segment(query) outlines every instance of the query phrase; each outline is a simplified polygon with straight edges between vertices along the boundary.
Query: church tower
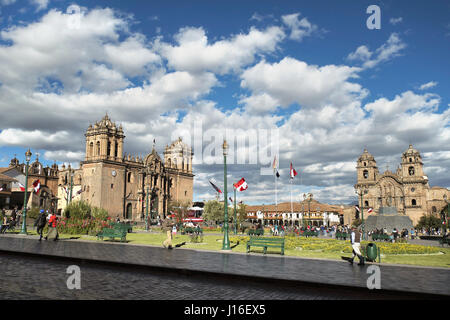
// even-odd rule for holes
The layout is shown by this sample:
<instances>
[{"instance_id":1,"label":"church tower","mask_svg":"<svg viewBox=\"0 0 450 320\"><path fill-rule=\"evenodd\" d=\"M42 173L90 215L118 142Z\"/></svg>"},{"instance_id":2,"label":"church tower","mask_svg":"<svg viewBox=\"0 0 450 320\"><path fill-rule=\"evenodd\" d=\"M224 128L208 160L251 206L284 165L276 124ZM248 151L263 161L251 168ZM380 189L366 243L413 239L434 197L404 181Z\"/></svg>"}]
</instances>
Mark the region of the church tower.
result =
<instances>
[{"instance_id":1,"label":"church tower","mask_svg":"<svg viewBox=\"0 0 450 320\"><path fill-rule=\"evenodd\" d=\"M363 154L358 158L357 165L357 186L365 186L374 185L377 180L377 176L379 172L374 157L365 148Z\"/></svg>"},{"instance_id":2,"label":"church tower","mask_svg":"<svg viewBox=\"0 0 450 320\"><path fill-rule=\"evenodd\" d=\"M123 131L122 126L117 127L109 118L107 113L100 122L96 122L94 126L90 125L85 134L86 140L86 152L85 161L97 161L101 160L122 161L123 157L123 142L125 137Z\"/></svg>"},{"instance_id":3,"label":"church tower","mask_svg":"<svg viewBox=\"0 0 450 320\"><path fill-rule=\"evenodd\" d=\"M423 163L420 154L418 150L414 149L412 145L409 145L409 147L402 155L401 170L401 174L404 180L419 180L423 179L424 175L423 168Z\"/></svg>"}]
</instances>

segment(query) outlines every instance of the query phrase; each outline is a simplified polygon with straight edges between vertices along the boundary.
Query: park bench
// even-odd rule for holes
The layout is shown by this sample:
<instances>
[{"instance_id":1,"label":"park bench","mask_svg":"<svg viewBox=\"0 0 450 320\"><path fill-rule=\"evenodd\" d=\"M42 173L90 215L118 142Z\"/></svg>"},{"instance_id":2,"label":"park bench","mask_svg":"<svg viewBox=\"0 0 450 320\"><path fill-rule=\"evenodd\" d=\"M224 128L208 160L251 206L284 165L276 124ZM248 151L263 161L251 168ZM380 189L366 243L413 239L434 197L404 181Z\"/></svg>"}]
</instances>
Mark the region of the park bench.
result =
<instances>
[{"instance_id":1,"label":"park bench","mask_svg":"<svg viewBox=\"0 0 450 320\"><path fill-rule=\"evenodd\" d=\"M111 228L113 228L117 226L126 230L127 230L127 233L131 233L133 228L132 224L128 222L127 223L117 222L111 222L110 225ZM134 223L135 225L137 224L135 223Z\"/></svg>"},{"instance_id":2,"label":"park bench","mask_svg":"<svg viewBox=\"0 0 450 320\"><path fill-rule=\"evenodd\" d=\"M126 241L126 236L128 232L126 227L117 224L110 228L103 228L101 232L97 234L97 239L109 238L113 240L115 239L113 238L120 238L122 243Z\"/></svg>"},{"instance_id":3,"label":"park bench","mask_svg":"<svg viewBox=\"0 0 450 320\"><path fill-rule=\"evenodd\" d=\"M249 229L248 231L248 235L251 236L263 236L264 234L264 229Z\"/></svg>"},{"instance_id":4,"label":"park bench","mask_svg":"<svg viewBox=\"0 0 450 320\"><path fill-rule=\"evenodd\" d=\"M314 237L312 236L318 237L319 233L318 231L304 231L303 234L306 237Z\"/></svg>"},{"instance_id":5,"label":"park bench","mask_svg":"<svg viewBox=\"0 0 450 320\"><path fill-rule=\"evenodd\" d=\"M346 240L349 235L348 233L342 232L336 232L336 239Z\"/></svg>"},{"instance_id":6,"label":"park bench","mask_svg":"<svg viewBox=\"0 0 450 320\"><path fill-rule=\"evenodd\" d=\"M442 237L439 241L439 242L443 247L444 245L445 244L450 245L450 239L447 237Z\"/></svg>"},{"instance_id":7,"label":"park bench","mask_svg":"<svg viewBox=\"0 0 450 320\"><path fill-rule=\"evenodd\" d=\"M372 236L372 240L375 241L379 241L377 240L384 241L391 241L391 237L389 235L385 234L373 234Z\"/></svg>"},{"instance_id":8,"label":"park bench","mask_svg":"<svg viewBox=\"0 0 450 320\"><path fill-rule=\"evenodd\" d=\"M250 251L250 247L263 247L264 249L264 254L266 254L268 246L270 248L280 248L281 250L281 255L284 255L284 246L285 242L284 238L272 238L254 237L250 237L250 239L247 243L247 253L251 252Z\"/></svg>"}]
</instances>

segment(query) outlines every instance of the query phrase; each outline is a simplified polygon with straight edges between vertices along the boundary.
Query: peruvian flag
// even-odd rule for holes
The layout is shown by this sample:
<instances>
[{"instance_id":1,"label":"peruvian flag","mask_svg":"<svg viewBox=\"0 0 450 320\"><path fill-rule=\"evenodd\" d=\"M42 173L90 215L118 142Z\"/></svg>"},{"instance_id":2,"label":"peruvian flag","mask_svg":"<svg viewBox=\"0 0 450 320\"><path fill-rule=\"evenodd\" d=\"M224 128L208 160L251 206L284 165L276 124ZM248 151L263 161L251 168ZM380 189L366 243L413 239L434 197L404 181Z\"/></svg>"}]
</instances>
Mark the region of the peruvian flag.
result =
<instances>
[{"instance_id":1,"label":"peruvian flag","mask_svg":"<svg viewBox=\"0 0 450 320\"><path fill-rule=\"evenodd\" d=\"M358 205L355 205L355 209L359 212L360 212L360 209Z\"/></svg>"},{"instance_id":2,"label":"peruvian flag","mask_svg":"<svg viewBox=\"0 0 450 320\"><path fill-rule=\"evenodd\" d=\"M19 184L18 182L21 191L24 192L25 190L25 186L19 182Z\"/></svg>"},{"instance_id":3,"label":"peruvian flag","mask_svg":"<svg viewBox=\"0 0 450 320\"><path fill-rule=\"evenodd\" d=\"M368 210L368 213L372 213L373 211L372 207L371 209L370 207Z\"/></svg>"},{"instance_id":4,"label":"peruvian flag","mask_svg":"<svg viewBox=\"0 0 450 320\"><path fill-rule=\"evenodd\" d=\"M248 187L248 186L244 178L243 178L237 182L234 186L238 191L243 191L247 189Z\"/></svg>"},{"instance_id":5,"label":"peruvian flag","mask_svg":"<svg viewBox=\"0 0 450 320\"><path fill-rule=\"evenodd\" d=\"M209 181L212 186L216 191L216 192L221 193L223 192L210 180ZM214 181L215 183L215 180Z\"/></svg>"},{"instance_id":6,"label":"peruvian flag","mask_svg":"<svg viewBox=\"0 0 450 320\"><path fill-rule=\"evenodd\" d=\"M293 168L292 161L290 164L290 178L293 179L297 174L296 170Z\"/></svg>"},{"instance_id":7,"label":"peruvian flag","mask_svg":"<svg viewBox=\"0 0 450 320\"><path fill-rule=\"evenodd\" d=\"M40 187L40 180L38 179L39 180L35 180L32 185L33 189L34 189L35 193L39 193Z\"/></svg>"}]
</instances>

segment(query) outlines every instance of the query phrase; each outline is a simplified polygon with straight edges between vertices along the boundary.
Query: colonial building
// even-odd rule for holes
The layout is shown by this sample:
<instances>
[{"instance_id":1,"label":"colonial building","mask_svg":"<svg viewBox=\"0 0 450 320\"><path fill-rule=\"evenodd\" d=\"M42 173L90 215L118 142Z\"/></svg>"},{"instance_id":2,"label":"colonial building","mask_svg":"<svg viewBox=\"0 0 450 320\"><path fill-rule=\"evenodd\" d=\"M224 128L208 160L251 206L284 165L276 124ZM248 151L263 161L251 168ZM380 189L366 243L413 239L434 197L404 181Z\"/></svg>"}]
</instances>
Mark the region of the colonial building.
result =
<instances>
[{"instance_id":1,"label":"colonial building","mask_svg":"<svg viewBox=\"0 0 450 320\"><path fill-rule=\"evenodd\" d=\"M278 204L246 206L247 216L248 221L255 223L260 223L264 225L273 225L298 226L300 225L329 226L342 223L344 206L338 205L332 205L320 203L316 200L311 198L310 200L305 200L301 202L292 202L292 209L290 201Z\"/></svg>"},{"instance_id":2,"label":"colonial building","mask_svg":"<svg viewBox=\"0 0 450 320\"><path fill-rule=\"evenodd\" d=\"M430 187L428 178L424 172L422 158L419 151L410 146L402 155L400 165L395 172L387 170L383 173L380 173L374 157L365 149L363 153L357 160L357 182L354 187L362 197L358 196L359 206L364 208L364 213L367 217L367 208L373 208L372 214L378 214L380 207L396 207L399 214L408 215L412 220L415 225L423 214L438 214L446 205L444 198L445 194L450 200L450 192L448 189L439 187Z\"/></svg>"},{"instance_id":3,"label":"colonial building","mask_svg":"<svg viewBox=\"0 0 450 320\"><path fill-rule=\"evenodd\" d=\"M27 174L26 169L26 163L20 163L16 156L11 160L9 166L4 168L0 168L0 173L8 176L14 179L11 185L11 193L8 205L10 209L17 207L20 209L23 208L24 200L24 187L27 183L28 188L27 205L28 208L36 207L47 210L55 210L57 205L58 181L58 167L56 163L50 167L48 166L44 167L39 160L38 154L35 161L29 164L28 169L28 179L26 179ZM39 181L40 185L39 192L34 192L32 185L35 181Z\"/></svg>"},{"instance_id":4,"label":"colonial building","mask_svg":"<svg viewBox=\"0 0 450 320\"><path fill-rule=\"evenodd\" d=\"M164 160L159 156L154 147L150 153L144 157L124 153L124 141L125 137L122 125L118 126L106 115L101 121L89 126L86 132L86 150L85 159L80 164L80 168L75 170L70 167L63 167L59 174L59 208L63 210L70 198L83 200L95 206L106 209L112 217L118 216L125 219L136 220L141 220L146 212L148 202L148 211L155 219L157 214L164 218L168 213L169 201L184 202L192 202L193 197L192 150L180 138L164 149Z\"/></svg>"}]
</instances>

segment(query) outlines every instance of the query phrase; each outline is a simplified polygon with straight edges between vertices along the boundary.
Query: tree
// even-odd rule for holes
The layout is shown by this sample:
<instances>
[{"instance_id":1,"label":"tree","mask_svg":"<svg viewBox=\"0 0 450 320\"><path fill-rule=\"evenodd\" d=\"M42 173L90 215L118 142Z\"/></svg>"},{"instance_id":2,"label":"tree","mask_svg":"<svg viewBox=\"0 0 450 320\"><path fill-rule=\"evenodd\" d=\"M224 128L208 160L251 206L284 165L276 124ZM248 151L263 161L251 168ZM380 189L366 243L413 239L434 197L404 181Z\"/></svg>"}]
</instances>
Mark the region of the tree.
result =
<instances>
[{"instance_id":1,"label":"tree","mask_svg":"<svg viewBox=\"0 0 450 320\"><path fill-rule=\"evenodd\" d=\"M175 218L178 223L182 223L183 219L185 219L187 216L188 211L192 204L188 201L184 202L178 201L170 201L168 206L169 212L170 212L175 215Z\"/></svg>"},{"instance_id":2,"label":"tree","mask_svg":"<svg viewBox=\"0 0 450 320\"><path fill-rule=\"evenodd\" d=\"M237 209L237 214L236 212L237 218L237 222L239 226L241 224L248 219L247 218L246 206L243 202L242 205L241 203Z\"/></svg>"},{"instance_id":3,"label":"tree","mask_svg":"<svg viewBox=\"0 0 450 320\"><path fill-rule=\"evenodd\" d=\"M442 224L441 219L431 214L429 215L423 215L416 226L416 228L420 229L424 228L428 230L432 228L441 228L442 226Z\"/></svg>"},{"instance_id":4,"label":"tree","mask_svg":"<svg viewBox=\"0 0 450 320\"><path fill-rule=\"evenodd\" d=\"M223 223L224 221L224 204L216 200L211 200L206 202L205 203L204 207L203 216L204 220L208 222L214 222L214 223L218 222Z\"/></svg>"}]
</instances>

